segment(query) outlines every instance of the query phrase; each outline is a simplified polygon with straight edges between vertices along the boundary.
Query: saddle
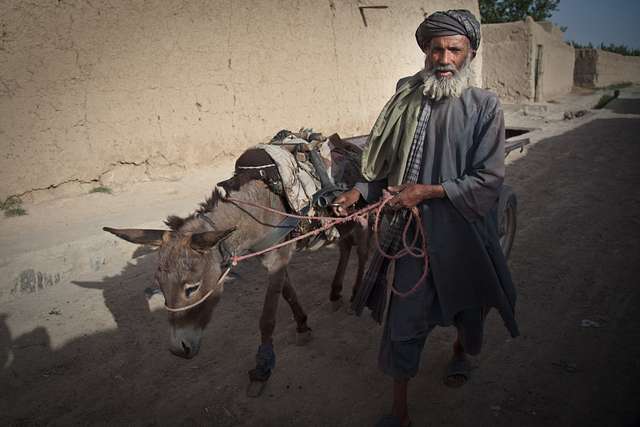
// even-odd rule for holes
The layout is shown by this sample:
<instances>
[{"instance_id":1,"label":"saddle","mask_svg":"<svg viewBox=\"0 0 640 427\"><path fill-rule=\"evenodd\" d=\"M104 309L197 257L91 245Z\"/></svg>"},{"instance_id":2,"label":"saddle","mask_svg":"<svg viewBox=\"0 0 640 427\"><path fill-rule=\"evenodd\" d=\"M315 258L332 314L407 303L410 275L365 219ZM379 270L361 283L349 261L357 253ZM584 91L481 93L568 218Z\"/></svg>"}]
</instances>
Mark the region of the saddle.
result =
<instances>
[{"instance_id":1,"label":"saddle","mask_svg":"<svg viewBox=\"0 0 640 427\"><path fill-rule=\"evenodd\" d=\"M360 172L362 150L357 146L341 139L336 133L327 138L311 129L303 129L296 133L286 130L281 130L266 144L260 144L248 149L236 160L233 177L217 184L228 193L238 190L246 183L252 180L262 180L276 194L280 196L287 202L288 212L303 215L312 216L316 215L325 216L331 215L329 205L338 194L350 188L357 182L363 179ZM318 221L302 220L287 218L253 249L258 251L282 240L290 233L299 234L309 231L318 226ZM332 229L315 239L320 245L336 240L339 236L337 230ZM311 247L313 242L307 242L306 246Z\"/></svg>"}]
</instances>

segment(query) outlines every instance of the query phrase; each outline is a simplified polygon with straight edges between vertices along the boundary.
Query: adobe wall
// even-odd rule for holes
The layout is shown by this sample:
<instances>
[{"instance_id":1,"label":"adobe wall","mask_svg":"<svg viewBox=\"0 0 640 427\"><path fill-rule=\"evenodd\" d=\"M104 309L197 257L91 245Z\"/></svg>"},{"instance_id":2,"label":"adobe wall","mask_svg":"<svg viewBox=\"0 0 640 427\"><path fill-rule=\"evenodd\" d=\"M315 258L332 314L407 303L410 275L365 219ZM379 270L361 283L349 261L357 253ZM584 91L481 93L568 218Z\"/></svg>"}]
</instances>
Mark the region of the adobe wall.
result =
<instances>
[{"instance_id":1,"label":"adobe wall","mask_svg":"<svg viewBox=\"0 0 640 427\"><path fill-rule=\"evenodd\" d=\"M496 92L502 100L510 101L519 100L533 100L534 95L533 80L531 64L531 50L530 35L528 31L528 27L521 22L482 25L483 48L483 87Z\"/></svg>"},{"instance_id":2,"label":"adobe wall","mask_svg":"<svg viewBox=\"0 0 640 427\"><path fill-rule=\"evenodd\" d=\"M556 27L549 23L536 23L530 18L524 21L498 24L486 24L482 26L484 40L483 83L484 87L494 91L505 101L514 102L523 102L544 101L570 92L573 86L574 48L563 42L563 33ZM539 81L539 97L536 101L535 70L539 46L542 46L542 50Z\"/></svg>"},{"instance_id":3,"label":"adobe wall","mask_svg":"<svg viewBox=\"0 0 640 427\"><path fill-rule=\"evenodd\" d=\"M540 101L546 101L571 92L574 82L575 49L570 45L564 42L564 35L559 28L547 22L543 23L537 23L528 18L527 23L532 35L533 51L535 56L537 46L542 46L543 51L542 58L542 71L540 79Z\"/></svg>"},{"instance_id":4,"label":"adobe wall","mask_svg":"<svg viewBox=\"0 0 640 427\"><path fill-rule=\"evenodd\" d=\"M81 187L82 192L100 183L114 188L136 180L171 178L186 173L189 168L211 164L216 158L236 156L245 148L267 139L284 127L295 130L306 125L326 133L338 132L347 136L367 133L400 77L412 74L423 66L424 56L415 43L414 32L424 15L439 9L467 8L478 14L477 0L391 0L384 2L388 9L365 9L366 27L357 0L275 0L258 2L249 0L196 0L180 2L125 0L117 2L58 1L32 2L10 0L0 3L0 199L51 187ZM480 76L482 56L473 65Z\"/></svg>"},{"instance_id":5,"label":"adobe wall","mask_svg":"<svg viewBox=\"0 0 640 427\"><path fill-rule=\"evenodd\" d=\"M575 73L574 77L577 85L589 87L604 87L615 84L626 83L640 83L640 57L626 56L597 49L576 49Z\"/></svg>"}]
</instances>

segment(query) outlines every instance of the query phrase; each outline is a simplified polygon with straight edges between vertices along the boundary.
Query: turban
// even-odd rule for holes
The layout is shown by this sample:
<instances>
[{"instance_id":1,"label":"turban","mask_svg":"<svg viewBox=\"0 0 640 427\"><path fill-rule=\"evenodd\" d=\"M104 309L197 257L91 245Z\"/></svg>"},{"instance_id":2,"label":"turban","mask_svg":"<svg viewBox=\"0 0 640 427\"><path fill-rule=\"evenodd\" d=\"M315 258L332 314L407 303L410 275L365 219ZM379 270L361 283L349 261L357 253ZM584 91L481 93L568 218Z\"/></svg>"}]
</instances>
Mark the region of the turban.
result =
<instances>
[{"instance_id":1,"label":"turban","mask_svg":"<svg viewBox=\"0 0 640 427\"><path fill-rule=\"evenodd\" d=\"M480 44L480 24L476 18L470 11L461 9L452 10L436 12L427 17L420 25L416 31L416 39L419 46L424 52L429 47L429 43L432 38L436 37L456 35L462 35L468 37L472 50L477 50Z\"/></svg>"}]
</instances>

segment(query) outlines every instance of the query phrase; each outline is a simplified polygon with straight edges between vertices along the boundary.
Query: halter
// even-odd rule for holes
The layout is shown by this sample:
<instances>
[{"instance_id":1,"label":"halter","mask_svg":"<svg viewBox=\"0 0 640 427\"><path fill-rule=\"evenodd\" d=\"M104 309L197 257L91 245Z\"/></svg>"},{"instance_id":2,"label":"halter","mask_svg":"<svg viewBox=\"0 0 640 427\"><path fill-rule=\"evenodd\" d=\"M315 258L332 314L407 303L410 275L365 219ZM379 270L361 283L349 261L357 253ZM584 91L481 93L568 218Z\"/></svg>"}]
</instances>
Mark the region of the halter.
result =
<instances>
[{"instance_id":1,"label":"halter","mask_svg":"<svg viewBox=\"0 0 640 427\"><path fill-rule=\"evenodd\" d=\"M180 307L171 307L166 304L166 297L164 306L167 311L172 312L181 312L186 311L199 305L208 299L224 280L230 271L232 266L230 261L233 255L233 254L222 240L218 245L218 247L223 259L221 263L220 262L221 271L224 270L217 281L214 287L211 289L197 301L188 305ZM206 222L215 230L216 226L212 219L200 212L196 217L203 220Z\"/></svg>"},{"instance_id":2,"label":"halter","mask_svg":"<svg viewBox=\"0 0 640 427\"><path fill-rule=\"evenodd\" d=\"M219 284L223 281L231 270L231 266L229 266L221 275L213 288L206 293L201 299L193 303L186 306L180 307L172 307L168 306L165 301L165 309L170 312L180 312L188 310L197 306L204 302L217 288Z\"/></svg>"}]
</instances>

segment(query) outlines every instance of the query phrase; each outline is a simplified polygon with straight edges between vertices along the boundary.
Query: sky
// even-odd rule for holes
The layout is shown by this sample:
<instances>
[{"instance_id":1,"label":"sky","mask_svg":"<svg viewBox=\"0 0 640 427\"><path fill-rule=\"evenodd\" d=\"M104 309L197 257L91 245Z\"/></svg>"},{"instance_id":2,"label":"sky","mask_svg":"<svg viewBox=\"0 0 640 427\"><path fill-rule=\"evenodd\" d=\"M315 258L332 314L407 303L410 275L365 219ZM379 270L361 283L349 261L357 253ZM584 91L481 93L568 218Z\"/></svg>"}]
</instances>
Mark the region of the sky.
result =
<instances>
[{"instance_id":1,"label":"sky","mask_svg":"<svg viewBox=\"0 0 640 427\"><path fill-rule=\"evenodd\" d=\"M631 48L640 49L640 0L560 0L559 7L550 19L555 24L568 27L564 37L568 41L572 40L584 44L591 42L598 46L601 42L627 45Z\"/></svg>"}]
</instances>

